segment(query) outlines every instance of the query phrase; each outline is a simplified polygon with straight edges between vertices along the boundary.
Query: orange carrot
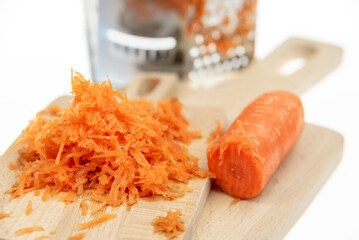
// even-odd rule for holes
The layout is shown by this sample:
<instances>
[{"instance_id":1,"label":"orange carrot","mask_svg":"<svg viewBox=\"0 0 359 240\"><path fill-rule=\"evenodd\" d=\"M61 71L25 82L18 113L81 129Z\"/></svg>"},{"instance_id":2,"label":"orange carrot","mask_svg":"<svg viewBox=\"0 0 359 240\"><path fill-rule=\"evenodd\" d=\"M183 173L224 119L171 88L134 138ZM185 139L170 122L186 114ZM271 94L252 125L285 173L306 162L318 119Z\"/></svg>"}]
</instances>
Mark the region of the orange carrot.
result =
<instances>
[{"instance_id":1,"label":"orange carrot","mask_svg":"<svg viewBox=\"0 0 359 240\"><path fill-rule=\"evenodd\" d=\"M0 212L0 220L9 216L12 215L13 212L9 213L6 213Z\"/></svg>"},{"instance_id":2,"label":"orange carrot","mask_svg":"<svg viewBox=\"0 0 359 240\"><path fill-rule=\"evenodd\" d=\"M29 200L27 206L25 213L27 216L31 214L32 212L32 204L31 200Z\"/></svg>"},{"instance_id":3,"label":"orange carrot","mask_svg":"<svg viewBox=\"0 0 359 240\"><path fill-rule=\"evenodd\" d=\"M175 212L173 212L169 210L166 217L158 217L154 219L152 223L155 227L154 232L157 233L155 232L165 233L168 239L173 239L177 237L181 232L184 232L185 228L185 227L182 221L180 220L181 214L180 209Z\"/></svg>"},{"instance_id":4,"label":"orange carrot","mask_svg":"<svg viewBox=\"0 0 359 240\"><path fill-rule=\"evenodd\" d=\"M209 143L218 138L223 134L223 132L221 124L219 120L217 120L216 123L216 129L212 132L210 134L207 140L207 143Z\"/></svg>"},{"instance_id":5,"label":"orange carrot","mask_svg":"<svg viewBox=\"0 0 359 240\"><path fill-rule=\"evenodd\" d=\"M9 165L10 170L15 170L17 168L17 164L15 163L10 162Z\"/></svg>"},{"instance_id":6,"label":"orange carrot","mask_svg":"<svg viewBox=\"0 0 359 240\"><path fill-rule=\"evenodd\" d=\"M46 185L46 186L43 193L42 198L43 201L46 201L48 199L50 191L51 191L51 187L48 185Z\"/></svg>"},{"instance_id":7,"label":"orange carrot","mask_svg":"<svg viewBox=\"0 0 359 240\"><path fill-rule=\"evenodd\" d=\"M20 229L14 233L17 235L27 234L37 231L44 231L44 229L43 228L38 226L33 226L35 227L32 227Z\"/></svg>"},{"instance_id":8,"label":"orange carrot","mask_svg":"<svg viewBox=\"0 0 359 240\"><path fill-rule=\"evenodd\" d=\"M87 215L88 209L88 204L84 201L83 200L80 204L81 209L82 211L82 215L85 216Z\"/></svg>"},{"instance_id":9,"label":"orange carrot","mask_svg":"<svg viewBox=\"0 0 359 240\"><path fill-rule=\"evenodd\" d=\"M200 137L200 133L196 131L189 131L189 123L182 114L182 104L176 99L158 101L156 104L145 100L131 100L113 89L110 80L101 84L92 83L84 78L81 74L77 73L72 78L72 89L73 99L70 107L63 109L58 117L51 119L45 119L41 111L22 133L22 138L17 142L17 146L21 144L19 163L22 168L18 182L11 190L12 198L16 198L30 191L35 191L35 195L39 194L39 189L45 189L42 196L44 201L58 193L65 192L69 195L62 195L61 199L66 202L73 202L79 195L86 196L83 192L88 191L92 200L111 206L118 206L124 203L135 204L141 196L159 195L169 198L179 197L179 190L175 183L186 183L193 177L207 177L213 174L198 168L197 159L189 154L185 144L189 144L194 138ZM182 193L187 191L183 189Z\"/></svg>"},{"instance_id":10,"label":"orange carrot","mask_svg":"<svg viewBox=\"0 0 359 240\"><path fill-rule=\"evenodd\" d=\"M59 196L59 200L60 199L66 203L67 204L71 203L75 201L76 201L77 198L75 192L71 191L68 191L65 195Z\"/></svg>"},{"instance_id":11,"label":"orange carrot","mask_svg":"<svg viewBox=\"0 0 359 240\"><path fill-rule=\"evenodd\" d=\"M34 193L34 196L39 196L41 194L41 190L40 189L36 189Z\"/></svg>"},{"instance_id":12,"label":"orange carrot","mask_svg":"<svg viewBox=\"0 0 359 240\"><path fill-rule=\"evenodd\" d=\"M52 231L48 234L52 235L56 234L56 231Z\"/></svg>"},{"instance_id":13,"label":"orange carrot","mask_svg":"<svg viewBox=\"0 0 359 240\"><path fill-rule=\"evenodd\" d=\"M98 204L93 207L91 212L91 216L93 216L97 214L102 211L106 211L105 210L107 207L107 205L103 203L102 204Z\"/></svg>"},{"instance_id":14,"label":"orange carrot","mask_svg":"<svg viewBox=\"0 0 359 240\"><path fill-rule=\"evenodd\" d=\"M51 237L47 236L41 236L34 239L35 240L41 240L48 239Z\"/></svg>"},{"instance_id":15,"label":"orange carrot","mask_svg":"<svg viewBox=\"0 0 359 240\"><path fill-rule=\"evenodd\" d=\"M83 233L80 233L76 235L69 237L68 240L80 240L84 238L85 234L86 233L81 232Z\"/></svg>"},{"instance_id":16,"label":"orange carrot","mask_svg":"<svg viewBox=\"0 0 359 240\"><path fill-rule=\"evenodd\" d=\"M235 198L231 201L230 206L232 206L236 204L242 200L243 199L237 198Z\"/></svg>"},{"instance_id":17,"label":"orange carrot","mask_svg":"<svg viewBox=\"0 0 359 240\"><path fill-rule=\"evenodd\" d=\"M93 220L82 224L78 224L77 227L82 230L84 229L91 228L95 226L111 219L116 217L116 214L105 214Z\"/></svg>"},{"instance_id":18,"label":"orange carrot","mask_svg":"<svg viewBox=\"0 0 359 240\"><path fill-rule=\"evenodd\" d=\"M285 157L291 150L298 140L303 130L304 125L303 108L299 97L287 91L275 91L264 94L251 103L237 118L227 131L223 134L221 138L209 145L207 150L208 166L210 170L216 174L216 181L223 190L235 198L248 198L256 196L260 193Z\"/></svg>"},{"instance_id":19,"label":"orange carrot","mask_svg":"<svg viewBox=\"0 0 359 240\"><path fill-rule=\"evenodd\" d=\"M59 106L55 104L56 105L51 105L49 108L49 110L50 114L54 115L58 115L60 114L62 110L60 106L59 108Z\"/></svg>"}]
</instances>

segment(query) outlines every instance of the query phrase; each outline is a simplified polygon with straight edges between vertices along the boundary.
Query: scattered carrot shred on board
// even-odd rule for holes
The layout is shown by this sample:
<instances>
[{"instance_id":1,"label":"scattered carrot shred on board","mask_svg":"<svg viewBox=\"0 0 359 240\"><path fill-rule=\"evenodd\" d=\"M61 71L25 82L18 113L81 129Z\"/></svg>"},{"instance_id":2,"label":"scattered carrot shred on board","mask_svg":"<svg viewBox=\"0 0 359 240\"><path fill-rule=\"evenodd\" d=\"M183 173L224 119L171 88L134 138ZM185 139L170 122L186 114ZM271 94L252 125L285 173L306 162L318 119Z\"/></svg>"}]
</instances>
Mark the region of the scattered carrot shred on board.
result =
<instances>
[{"instance_id":1,"label":"scattered carrot shred on board","mask_svg":"<svg viewBox=\"0 0 359 240\"><path fill-rule=\"evenodd\" d=\"M34 239L35 240L41 240L48 239L51 237L47 236L41 236Z\"/></svg>"},{"instance_id":2,"label":"scattered carrot shred on board","mask_svg":"<svg viewBox=\"0 0 359 240\"><path fill-rule=\"evenodd\" d=\"M27 234L37 231L44 231L44 229L43 228L38 226L34 226L34 227L25 228L17 230L15 233L17 235Z\"/></svg>"},{"instance_id":3,"label":"scattered carrot shred on board","mask_svg":"<svg viewBox=\"0 0 359 240\"><path fill-rule=\"evenodd\" d=\"M230 206L233 206L242 200L241 198L233 198L233 199L230 204Z\"/></svg>"},{"instance_id":4,"label":"scattered carrot shred on board","mask_svg":"<svg viewBox=\"0 0 359 240\"><path fill-rule=\"evenodd\" d=\"M86 216L88 211L88 204L84 201L83 200L80 204L81 209L83 217L84 216Z\"/></svg>"},{"instance_id":5,"label":"scattered carrot shred on board","mask_svg":"<svg viewBox=\"0 0 359 240\"><path fill-rule=\"evenodd\" d=\"M56 231L52 231L48 234L52 235L56 234Z\"/></svg>"},{"instance_id":6,"label":"scattered carrot shred on board","mask_svg":"<svg viewBox=\"0 0 359 240\"><path fill-rule=\"evenodd\" d=\"M209 172L198 168L197 158L190 155L185 145L190 143L192 139L200 137L200 133L196 131L188 131L190 125L182 114L182 104L176 99L159 101L155 103L144 100L131 100L113 89L109 79L101 84L93 83L83 77L79 72L71 77L73 99L69 108L62 109L60 116L53 119L45 119L41 114L37 114L35 118L23 132L15 147L21 144L19 164L23 167L18 182L11 191L12 199L31 191L38 193L38 189L45 189L42 198L47 201L49 194L53 196L60 192L74 192L76 196L82 195L86 190L91 192L89 199L112 206L118 206L124 203L135 204L141 196L159 195L169 198L175 198L183 195L179 194L181 188L177 183L187 183L192 177L210 177L214 175Z\"/></svg>"},{"instance_id":7,"label":"scattered carrot shred on board","mask_svg":"<svg viewBox=\"0 0 359 240\"><path fill-rule=\"evenodd\" d=\"M6 213L0 212L0 220L9 216L12 215L13 212L9 213Z\"/></svg>"},{"instance_id":8,"label":"scattered carrot shred on board","mask_svg":"<svg viewBox=\"0 0 359 240\"><path fill-rule=\"evenodd\" d=\"M41 190L40 189L36 189L34 193L34 196L39 196L41 192Z\"/></svg>"},{"instance_id":9,"label":"scattered carrot shred on board","mask_svg":"<svg viewBox=\"0 0 359 240\"><path fill-rule=\"evenodd\" d=\"M50 106L49 109L50 114L55 115L56 115L60 114L62 110L61 107L57 106L59 105L54 104Z\"/></svg>"},{"instance_id":10,"label":"scattered carrot shred on board","mask_svg":"<svg viewBox=\"0 0 359 240\"><path fill-rule=\"evenodd\" d=\"M210 133L210 134L207 140L207 143L209 143L213 140L215 140L219 138L223 133L223 130L221 124L219 120L217 120L216 123L216 129Z\"/></svg>"},{"instance_id":11,"label":"scattered carrot shred on board","mask_svg":"<svg viewBox=\"0 0 359 240\"><path fill-rule=\"evenodd\" d=\"M92 216L95 215L100 212L105 210L107 207L107 205L105 204L99 204L95 205L92 209L91 214Z\"/></svg>"},{"instance_id":12,"label":"scattered carrot shred on board","mask_svg":"<svg viewBox=\"0 0 359 240\"><path fill-rule=\"evenodd\" d=\"M181 214L180 210L178 210L174 212L168 210L167 216L163 217L159 217L155 219L152 223L155 227L154 232L166 233L165 234L168 239L173 239L177 237L180 233L185 231L185 227L182 221L180 220Z\"/></svg>"},{"instance_id":13,"label":"scattered carrot shred on board","mask_svg":"<svg viewBox=\"0 0 359 240\"><path fill-rule=\"evenodd\" d=\"M42 199L44 201L45 201L49 198L49 194L51 190L51 187L48 185L47 184L43 192Z\"/></svg>"},{"instance_id":14,"label":"scattered carrot shred on board","mask_svg":"<svg viewBox=\"0 0 359 240\"><path fill-rule=\"evenodd\" d=\"M69 237L68 240L80 240L84 238L85 234L86 233L81 232L83 233L80 233L76 235Z\"/></svg>"},{"instance_id":15,"label":"scattered carrot shred on board","mask_svg":"<svg viewBox=\"0 0 359 240\"><path fill-rule=\"evenodd\" d=\"M10 162L9 165L10 170L15 170L16 169L18 165L15 163Z\"/></svg>"},{"instance_id":16,"label":"scattered carrot shred on board","mask_svg":"<svg viewBox=\"0 0 359 240\"><path fill-rule=\"evenodd\" d=\"M58 197L63 201L68 204L68 203L72 203L72 202L76 201L77 197L76 199L76 195L73 191L69 191L64 195Z\"/></svg>"},{"instance_id":17,"label":"scattered carrot shred on board","mask_svg":"<svg viewBox=\"0 0 359 240\"><path fill-rule=\"evenodd\" d=\"M27 206L25 213L27 216L31 214L32 212L32 204L31 200L29 200Z\"/></svg>"},{"instance_id":18,"label":"scattered carrot shred on board","mask_svg":"<svg viewBox=\"0 0 359 240\"><path fill-rule=\"evenodd\" d=\"M95 226L111 219L116 217L116 214L105 214L101 216L97 218L96 218L93 220L82 224L78 224L77 227L82 230L84 229L91 228Z\"/></svg>"}]
</instances>

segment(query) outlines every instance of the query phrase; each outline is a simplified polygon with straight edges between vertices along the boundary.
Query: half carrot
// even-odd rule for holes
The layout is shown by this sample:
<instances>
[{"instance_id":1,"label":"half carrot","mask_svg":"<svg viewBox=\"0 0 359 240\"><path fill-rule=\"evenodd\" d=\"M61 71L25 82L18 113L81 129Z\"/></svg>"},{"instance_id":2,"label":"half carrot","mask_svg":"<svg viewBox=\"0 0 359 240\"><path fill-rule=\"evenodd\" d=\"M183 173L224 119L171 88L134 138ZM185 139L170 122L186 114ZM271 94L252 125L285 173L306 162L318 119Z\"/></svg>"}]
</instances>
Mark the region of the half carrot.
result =
<instances>
[{"instance_id":1,"label":"half carrot","mask_svg":"<svg viewBox=\"0 0 359 240\"><path fill-rule=\"evenodd\" d=\"M304 116L302 104L298 96L287 91L275 91L264 94L251 103L237 118L226 132L218 139L210 145L207 150L208 166L210 170L216 174L216 181L223 190L235 198L250 198L258 195L267 183L285 157L295 145L299 138L304 128Z\"/></svg>"}]
</instances>

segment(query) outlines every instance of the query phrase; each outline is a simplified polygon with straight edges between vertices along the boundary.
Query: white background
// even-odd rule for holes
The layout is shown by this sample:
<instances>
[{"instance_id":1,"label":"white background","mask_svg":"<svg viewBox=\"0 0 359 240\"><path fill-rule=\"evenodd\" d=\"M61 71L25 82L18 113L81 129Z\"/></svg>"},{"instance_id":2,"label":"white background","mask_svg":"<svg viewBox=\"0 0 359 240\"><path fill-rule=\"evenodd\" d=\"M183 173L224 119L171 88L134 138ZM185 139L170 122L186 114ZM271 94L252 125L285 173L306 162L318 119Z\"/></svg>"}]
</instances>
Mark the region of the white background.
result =
<instances>
[{"instance_id":1,"label":"white background","mask_svg":"<svg viewBox=\"0 0 359 240\"><path fill-rule=\"evenodd\" d=\"M341 46L344 50L343 64L302 96L307 122L333 129L345 137L344 155L340 165L304 214L288 234L285 239L359 239L359 215L359 161L358 157L359 139L359 0L259 0L257 28L256 57L262 59L285 40L293 36L298 36ZM84 25L82 2L78 0L63 0L59 1L39 0L26 1L22 0L0 0L0 153L4 152L11 143L39 110L47 106L53 99L70 91L70 69L73 68L89 77L90 73Z\"/></svg>"}]
</instances>

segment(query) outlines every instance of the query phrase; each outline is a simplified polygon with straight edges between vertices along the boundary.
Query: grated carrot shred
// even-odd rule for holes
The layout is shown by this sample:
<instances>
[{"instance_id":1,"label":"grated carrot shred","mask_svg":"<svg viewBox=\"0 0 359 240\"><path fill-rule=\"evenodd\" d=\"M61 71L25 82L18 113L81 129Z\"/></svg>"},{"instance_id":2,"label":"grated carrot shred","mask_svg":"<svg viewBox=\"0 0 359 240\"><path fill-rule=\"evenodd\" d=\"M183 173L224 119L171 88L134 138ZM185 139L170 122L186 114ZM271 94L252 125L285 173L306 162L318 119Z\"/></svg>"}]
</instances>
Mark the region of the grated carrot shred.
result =
<instances>
[{"instance_id":1,"label":"grated carrot shred","mask_svg":"<svg viewBox=\"0 0 359 240\"><path fill-rule=\"evenodd\" d=\"M209 143L215 140L221 138L219 137L223 134L223 130L221 124L219 120L216 120L216 126L215 130L210 133L208 139L207 138L207 143Z\"/></svg>"},{"instance_id":2,"label":"grated carrot shred","mask_svg":"<svg viewBox=\"0 0 359 240\"><path fill-rule=\"evenodd\" d=\"M38 226L34 226L34 227L25 228L17 230L15 233L17 235L27 234L37 231L44 231L44 229L43 228Z\"/></svg>"},{"instance_id":3,"label":"grated carrot shred","mask_svg":"<svg viewBox=\"0 0 359 240\"><path fill-rule=\"evenodd\" d=\"M10 162L9 165L10 170L15 170L17 167L18 166L17 163L14 163Z\"/></svg>"},{"instance_id":4,"label":"grated carrot shred","mask_svg":"<svg viewBox=\"0 0 359 240\"><path fill-rule=\"evenodd\" d=\"M91 228L95 226L111 219L116 217L116 214L105 214L101 216L97 218L96 218L93 220L82 224L78 224L77 227L82 230L84 229Z\"/></svg>"},{"instance_id":5,"label":"grated carrot shred","mask_svg":"<svg viewBox=\"0 0 359 240\"><path fill-rule=\"evenodd\" d=\"M86 216L88 212L88 204L84 201L83 200L80 204L81 209L83 217L84 216Z\"/></svg>"},{"instance_id":6,"label":"grated carrot shred","mask_svg":"<svg viewBox=\"0 0 359 240\"><path fill-rule=\"evenodd\" d=\"M44 201L48 200L50 191L51 191L51 187L48 185L47 184L43 192L42 199Z\"/></svg>"},{"instance_id":7,"label":"grated carrot shred","mask_svg":"<svg viewBox=\"0 0 359 240\"><path fill-rule=\"evenodd\" d=\"M68 191L65 195L59 196L59 200L60 199L66 203L67 204L71 203L77 200L77 198L75 192L71 191Z\"/></svg>"},{"instance_id":8,"label":"grated carrot shred","mask_svg":"<svg viewBox=\"0 0 359 240\"><path fill-rule=\"evenodd\" d=\"M177 237L180 234L185 231L185 227L183 222L179 219L182 215L182 213L178 210L174 212L173 212L169 210L166 217L156 217L152 223L154 226L154 232L157 233L164 233L167 237L169 239L173 239Z\"/></svg>"},{"instance_id":9,"label":"grated carrot shred","mask_svg":"<svg viewBox=\"0 0 359 240\"><path fill-rule=\"evenodd\" d=\"M190 124L182 114L182 105L176 98L169 100L162 100L155 103L144 100L131 100L113 89L109 79L101 84L93 83L86 79L78 72L71 78L73 99L69 108L64 108L59 116L51 119L45 119L39 112L22 133L22 138L18 140L14 148L21 144L19 164L22 168L18 182L11 190L12 199L31 191L35 191L35 195L39 195L39 189L45 188L42 197L44 201L60 192L66 192L71 194L61 198L66 202L72 202L80 195L110 206L118 206L124 203L131 205L135 204L139 198L145 196L160 195L170 199L176 198L183 195L187 190L179 187L179 183L186 183L194 177L214 177L210 172L199 169L196 158L190 155L186 147L193 139L200 137L200 131L189 131ZM85 196L86 191L91 193Z\"/></svg>"},{"instance_id":10,"label":"grated carrot shred","mask_svg":"<svg viewBox=\"0 0 359 240\"><path fill-rule=\"evenodd\" d=\"M230 206L234 206L235 205L243 199L239 198L233 198L233 199L230 204Z\"/></svg>"},{"instance_id":11,"label":"grated carrot shred","mask_svg":"<svg viewBox=\"0 0 359 240\"><path fill-rule=\"evenodd\" d=\"M6 213L0 212L0 220L9 216L12 215L13 212L9 213Z\"/></svg>"},{"instance_id":12,"label":"grated carrot shred","mask_svg":"<svg viewBox=\"0 0 359 240\"><path fill-rule=\"evenodd\" d=\"M34 239L35 240L41 240L48 239L51 237L47 236L41 236Z\"/></svg>"},{"instance_id":13,"label":"grated carrot shred","mask_svg":"<svg viewBox=\"0 0 359 240\"><path fill-rule=\"evenodd\" d=\"M31 200L29 200L27 206L25 213L28 217L32 212L32 204Z\"/></svg>"},{"instance_id":14,"label":"grated carrot shred","mask_svg":"<svg viewBox=\"0 0 359 240\"><path fill-rule=\"evenodd\" d=\"M69 237L68 240L80 240L84 238L85 234L86 233L81 232L83 233L80 233L76 235Z\"/></svg>"},{"instance_id":15,"label":"grated carrot shred","mask_svg":"<svg viewBox=\"0 0 359 240\"><path fill-rule=\"evenodd\" d=\"M60 114L62 110L61 107L56 104L54 104L50 106L49 109L49 113L53 115L58 115Z\"/></svg>"},{"instance_id":16,"label":"grated carrot shred","mask_svg":"<svg viewBox=\"0 0 359 240\"><path fill-rule=\"evenodd\" d=\"M34 196L39 196L41 194L41 190L40 189L36 189L34 193Z\"/></svg>"},{"instance_id":17,"label":"grated carrot shred","mask_svg":"<svg viewBox=\"0 0 359 240\"><path fill-rule=\"evenodd\" d=\"M48 234L52 235L56 234L56 231L52 231Z\"/></svg>"}]
</instances>

